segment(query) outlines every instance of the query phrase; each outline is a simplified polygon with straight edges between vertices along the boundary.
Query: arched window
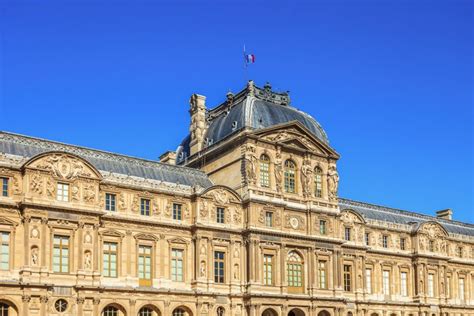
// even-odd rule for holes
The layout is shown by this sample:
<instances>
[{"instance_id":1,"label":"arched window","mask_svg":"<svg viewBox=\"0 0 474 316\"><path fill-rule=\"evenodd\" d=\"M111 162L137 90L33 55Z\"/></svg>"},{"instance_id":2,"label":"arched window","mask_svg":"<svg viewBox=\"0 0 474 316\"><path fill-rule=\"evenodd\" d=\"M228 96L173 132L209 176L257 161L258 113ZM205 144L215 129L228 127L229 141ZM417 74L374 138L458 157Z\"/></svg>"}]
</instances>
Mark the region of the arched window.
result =
<instances>
[{"instance_id":1,"label":"arched window","mask_svg":"<svg viewBox=\"0 0 474 316\"><path fill-rule=\"evenodd\" d=\"M295 163L291 160L286 160L284 166L285 166L284 173L284 184L285 192L290 193L295 193L296 191L296 185L295 181L296 177L296 167Z\"/></svg>"},{"instance_id":2,"label":"arched window","mask_svg":"<svg viewBox=\"0 0 474 316\"><path fill-rule=\"evenodd\" d=\"M5 303L0 303L0 316L8 316L9 314L9 305Z\"/></svg>"},{"instance_id":3,"label":"arched window","mask_svg":"<svg viewBox=\"0 0 474 316\"><path fill-rule=\"evenodd\" d=\"M172 316L184 316L186 315L184 310L180 308L178 308L174 310L172 314Z\"/></svg>"},{"instance_id":4,"label":"arched window","mask_svg":"<svg viewBox=\"0 0 474 316\"><path fill-rule=\"evenodd\" d=\"M298 253L294 251L289 251L287 258L287 274L288 286L294 290L292 291L301 291L303 284L303 261L301 257Z\"/></svg>"},{"instance_id":5,"label":"arched window","mask_svg":"<svg viewBox=\"0 0 474 316\"><path fill-rule=\"evenodd\" d=\"M108 306L105 308L104 309L102 313L102 316L118 316L118 309L116 307L112 306Z\"/></svg>"},{"instance_id":6,"label":"arched window","mask_svg":"<svg viewBox=\"0 0 474 316\"><path fill-rule=\"evenodd\" d=\"M138 316L152 316L153 314L153 310L151 308L147 307L144 307L139 310Z\"/></svg>"},{"instance_id":7,"label":"arched window","mask_svg":"<svg viewBox=\"0 0 474 316\"><path fill-rule=\"evenodd\" d=\"M225 315L225 311L223 307L219 307L218 306L216 315L219 316L223 316Z\"/></svg>"},{"instance_id":8,"label":"arched window","mask_svg":"<svg viewBox=\"0 0 474 316\"><path fill-rule=\"evenodd\" d=\"M316 167L314 173L314 177L315 193L315 197L320 198L322 197L322 189L323 191L322 184L322 170L320 167Z\"/></svg>"},{"instance_id":9,"label":"arched window","mask_svg":"<svg viewBox=\"0 0 474 316\"><path fill-rule=\"evenodd\" d=\"M264 154L262 154L260 158L260 186L263 187L270 187L270 179L269 175L270 165L270 160L268 156Z\"/></svg>"}]
</instances>

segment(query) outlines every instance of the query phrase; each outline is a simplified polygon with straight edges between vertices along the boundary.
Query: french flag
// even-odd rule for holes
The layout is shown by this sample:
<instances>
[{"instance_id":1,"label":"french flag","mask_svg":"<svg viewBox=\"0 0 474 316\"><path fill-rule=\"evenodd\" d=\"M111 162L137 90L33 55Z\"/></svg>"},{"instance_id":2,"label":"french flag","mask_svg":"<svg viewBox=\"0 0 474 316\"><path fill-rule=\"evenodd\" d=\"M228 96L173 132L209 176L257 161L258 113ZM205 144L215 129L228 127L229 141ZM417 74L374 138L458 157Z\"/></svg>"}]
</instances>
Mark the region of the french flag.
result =
<instances>
[{"instance_id":1,"label":"french flag","mask_svg":"<svg viewBox=\"0 0 474 316\"><path fill-rule=\"evenodd\" d=\"M255 63L255 61L256 59L254 54L246 54L245 57L246 63L249 64Z\"/></svg>"}]
</instances>

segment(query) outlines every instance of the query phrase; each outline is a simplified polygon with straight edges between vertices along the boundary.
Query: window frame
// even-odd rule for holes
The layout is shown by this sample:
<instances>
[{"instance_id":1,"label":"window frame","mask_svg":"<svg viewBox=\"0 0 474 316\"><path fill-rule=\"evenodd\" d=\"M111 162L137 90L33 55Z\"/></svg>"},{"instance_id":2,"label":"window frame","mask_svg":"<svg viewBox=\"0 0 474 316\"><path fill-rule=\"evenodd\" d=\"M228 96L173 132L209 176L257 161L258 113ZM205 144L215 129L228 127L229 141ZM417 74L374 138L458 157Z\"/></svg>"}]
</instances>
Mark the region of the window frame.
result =
<instances>
[{"instance_id":1,"label":"window frame","mask_svg":"<svg viewBox=\"0 0 474 316\"><path fill-rule=\"evenodd\" d=\"M119 270L119 243L116 241L104 240L102 243L102 275L103 277L112 278L118 278ZM111 272L112 261L111 259L115 254L115 277ZM108 270L108 274L105 274L105 270L106 258L108 258L107 262ZM112 245L115 245L115 251L110 249ZM109 247L106 248L106 243Z\"/></svg>"},{"instance_id":2,"label":"window frame","mask_svg":"<svg viewBox=\"0 0 474 316\"><path fill-rule=\"evenodd\" d=\"M56 200L60 202L69 202L70 200L70 184L66 182L57 182L56 185ZM67 190L64 189L67 188ZM65 193L66 191L66 195Z\"/></svg>"},{"instance_id":3,"label":"window frame","mask_svg":"<svg viewBox=\"0 0 474 316\"><path fill-rule=\"evenodd\" d=\"M174 202L172 205L172 218L173 220L182 221L183 217L183 204Z\"/></svg>"},{"instance_id":4,"label":"window frame","mask_svg":"<svg viewBox=\"0 0 474 316\"><path fill-rule=\"evenodd\" d=\"M322 198L323 196L323 173L322 168L321 168L318 166L316 166L314 170L314 196L317 198Z\"/></svg>"},{"instance_id":5,"label":"window frame","mask_svg":"<svg viewBox=\"0 0 474 316\"><path fill-rule=\"evenodd\" d=\"M297 193L297 187L296 183L297 175L297 166L295 162L291 159L287 159L284 163L284 187L285 193L290 193L294 194Z\"/></svg>"},{"instance_id":6,"label":"window frame","mask_svg":"<svg viewBox=\"0 0 474 316\"><path fill-rule=\"evenodd\" d=\"M272 254L264 254L263 257L263 280L264 285L270 286L274 285L274 257L276 257Z\"/></svg>"},{"instance_id":7,"label":"window frame","mask_svg":"<svg viewBox=\"0 0 474 316\"><path fill-rule=\"evenodd\" d=\"M274 227L274 212L270 211L265 211L265 226L270 228L273 227Z\"/></svg>"},{"instance_id":8,"label":"window frame","mask_svg":"<svg viewBox=\"0 0 474 316\"><path fill-rule=\"evenodd\" d=\"M324 290L328 289L328 260L318 260L318 283L319 289L324 289Z\"/></svg>"},{"instance_id":9,"label":"window frame","mask_svg":"<svg viewBox=\"0 0 474 316\"><path fill-rule=\"evenodd\" d=\"M382 272L382 294L386 295L390 295L390 270L386 269L383 269Z\"/></svg>"},{"instance_id":10,"label":"window frame","mask_svg":"<svg viewBox=\"0 0 474 316\"><path fill-rule=\"evenodd\" d=\"M366 290L368 294L372 294L373 290L372 292L372 270L374 269L370 268L366 268L365 271L365 282Z\"/></svg>"},{"instance_id":11,"label":"window frame","mask_svg":"<svg viewBox=\"0 0 474 316\"><path fill-rule=\"evenodd\" d=\"M185 282L185 249L181 247L172 247L170 253L170 279L174 282ZM181 279L178 278L179 275L178 270L178 263L181 262ZM175 256L174 252L179 253L181 253L181 257L177 256ZM176 264L176 269L174 273L173 271L173 266L175 262Z\"/></svg>"},{"instance_id":12,"label":"window frame","mask_svg":"<svg viewBox=\"0 0 474 316\"><path fill-rule=\"evenodd\" d=\"M327 220L323 219L320 219L319 222L319 231L320 235L327 235Z\"/></svg>"},{"instance_id":13,"label":"window frame","mask_svg":"<svg viewBox=\"0 0 474 316\"><path fill-rule=\"evenodd\" d=\"M213 258L214 270L214 283L219 284L225 284L226 280L226 252L222 250L216 250L215 249ZM222 255L222 258L218 257L218 255Z\"/></svg>"},{"instance_id":14,"label":"window frame","mask_svg":"<svg viewBox=\"0 0 474 316\"><path fill-rule=\"evenodd\" d=\"M151 214L150 209L151 211L151 200L148 198L140 198L140 215L145 216L150 216Z\"/></svg>"},{"instance_id":15,"label":"window frame","mask_svg":"<svg viewBox=\"0 0 474 316\"><path fill-rule=\"evenodd\" d=\"M349 227L345 226L344 229L344 240L347 241L351 241L352 234L351 233L351 229L352 231L351 227Z\"/></svg>"},{"instance_id":16,"label":"window frame","mask_svg":"<svg viewBox=\"0 0 474 316\"><path fill-rule=\"evenodd\" d=\"M1 244L0 255L0 270L3 271L9 271L11 267L10 268L11 256L11 244L12 232L3 230L1 231L0 232L0 240ZM3 249L7 249L6 253L4 253ZM7 236L6 241L4 238L5 234ZM4 270L3 266L5 264L6 268ZM6 258L6 260L4 260L4 255Z\"/></svg>"},{"instance_id":17,"label":"window frame","mask_svg":"<svg viewBox=\"0 0 474 316\"><path fill-rule=\"evenodd\" d=\"M216 223L221 224L225 224L225 215L226 211L225 207L218 206L217 208L216 206Z\"/></svg>"},{"instance_id":18,"label":"window frame","mask_svg":"<svg viewBox=\"0 0 474 316\"><path fill-rule=\"evenodd\" d=\"M343 290L346 292L352 292L352 265L350 264L343 264Z\"/></svg>"},{"instance_id":19,"label":"window frame","mask_svg":"<svg viewBox=\"0 0 474 316\"><path fill-rule=\"evenodd\" d=\"M105 192L105 210L108 211L115 212L116 210L116 194L114 193Z\"/></svg>"},{"instance_id":20,"label":"window frame","mask_svg":"<svg viewBox=\"0 0 474 316\"><path fill-rule=\"evenodd\" d=\"M408 284L409 280L408 273L407 271L401 271L400 274L400 295L406 297L408 296Z\"/></svg>"},{"instance_id":21,"label":"window frame","mask_svg":"<svg viewBox=\"0 0 474 316\"><path fill-rule=\"evenodd\" d=\"M259 181L260 187L266 188L270 188L271 185L270 180L270 164L271 162L269 156L265 154L260 155L259 164L259 170L260 174L259 177Z\"/></svg>"},{"instance_id":22,"label":"window frame","mask_svg":"<svg viewBox=\"0 0 474 316\"><path fill-rule=\"evenodd\" d=\"M8 177L0 177L2 188L1 196L4 197L8 197L9 195L9 184L10 178Z\"/></svg>"},{"instance_id":23,"label":"window frame","mask_svg":"<svg viewBox=\"0 0 474 316\"><path fill-rule=\"evenodd\" d=\"M146 287L152 286L154 275L154 247L148 243L138 243L137 248L137 276L139 280L139 285L142 286L148 286ZM150 279L146 278L146 267L147 257L149 260L149 271ZM141 253L141 249L150 249L150 253L142 252ZM143 266L143 272L140 272L140 266ZM143 258L143 264L139 261ZM140 276L143 275L143 277Z\"/></svg>"},{"instance_id":24,"label":"window frame","mask_svg":"<svg viewBox=\"0 0 474 316\"><path fill-rule=\"evenodd\" d=\"M61 234L59 233L53 235L53 247L51 265L52 263L52 269L53 273L64 274L69 274L71 269L70 265L71 255L71 241L72 239L70 235ZM55 256L55 250L58 246L59 252L59 270L55 270L55 264L54 260ZM63 271L63 262L65 258L66 262L67 271ZM67 251L67 259L63 254L66 249ZM60 240L59 244L55 243L57 238ZM63 240L67 240L67 245L64 245Z\"/></svg>"}]
</instances>

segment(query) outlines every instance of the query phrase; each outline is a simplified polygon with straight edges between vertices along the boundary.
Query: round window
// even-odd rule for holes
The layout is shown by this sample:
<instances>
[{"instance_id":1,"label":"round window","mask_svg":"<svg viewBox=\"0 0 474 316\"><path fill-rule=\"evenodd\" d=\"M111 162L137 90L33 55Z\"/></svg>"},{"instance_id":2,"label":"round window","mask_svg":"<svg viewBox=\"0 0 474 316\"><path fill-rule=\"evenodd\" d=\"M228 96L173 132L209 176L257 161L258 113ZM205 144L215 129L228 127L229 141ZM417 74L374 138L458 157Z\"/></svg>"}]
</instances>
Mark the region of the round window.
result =
<instances>
[{"instance_id":1,"label":"round window","mask_svg":"<svg viewBox=\"0 0 474 316\"><path fill-rule=\"evenodd\" d=\"M66 311L68 306L68 302L67 301L63 299L60 299L56 301L54 306L57 312L64 312Z\"/></svg>"}]
</instances>

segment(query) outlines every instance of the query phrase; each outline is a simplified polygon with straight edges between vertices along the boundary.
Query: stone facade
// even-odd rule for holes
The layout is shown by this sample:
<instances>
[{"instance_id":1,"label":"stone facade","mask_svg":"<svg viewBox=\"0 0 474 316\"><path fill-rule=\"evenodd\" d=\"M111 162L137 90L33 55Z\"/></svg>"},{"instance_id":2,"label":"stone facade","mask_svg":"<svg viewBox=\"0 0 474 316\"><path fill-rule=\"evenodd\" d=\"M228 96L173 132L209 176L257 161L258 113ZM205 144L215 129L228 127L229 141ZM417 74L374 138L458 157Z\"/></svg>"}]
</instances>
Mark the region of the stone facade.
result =
<instances>
[{"instance_id":1,"label":"stone facade","mask_svg":"<svg viewBox=\"0 0 474 316\"><path fill-rule=\"evenodd\" d=\"M191 152L181 166L173 166L7 133L0 133L0 174L2 189L0 196L0 233L2 237L0 256L0 315L88 315L265 316L279 315L302 316L391 316L474 315L474 226L444 218L430 217L338 198L337 152L300 122L295 120L262 128L244 128L212 145L205 138L213 113L206 110L204 97L195 94L191 99ZM231 95L216 113L232 105L241 94ZM253 93L270 98L250 83L244 94ZM207 181L184 183L178 179L184 175L186 179L204 177ZM135 173L121 172L118 163L128 166ZM165 179L165 171L174 176ZM273 104L288 108L289 104Z\"/></svg>"}]
</instances>

